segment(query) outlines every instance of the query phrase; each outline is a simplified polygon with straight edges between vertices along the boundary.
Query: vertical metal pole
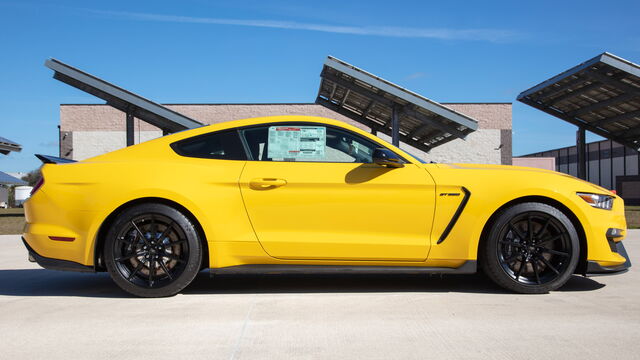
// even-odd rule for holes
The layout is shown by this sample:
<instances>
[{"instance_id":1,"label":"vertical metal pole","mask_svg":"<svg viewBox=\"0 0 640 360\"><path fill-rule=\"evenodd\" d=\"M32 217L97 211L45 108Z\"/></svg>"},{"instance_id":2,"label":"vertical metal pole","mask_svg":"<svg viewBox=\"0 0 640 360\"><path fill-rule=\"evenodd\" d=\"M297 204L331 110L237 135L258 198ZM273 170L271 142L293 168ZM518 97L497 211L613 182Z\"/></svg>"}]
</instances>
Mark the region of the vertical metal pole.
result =
<instances>
[{"instance_id":1,"label":"vertical metal pole","mask_svg":"<svg viewBox=\"0 0 640 360\"><path fill-rule=\"evenodd\" d=\"M636 149L637 151L637 160L638 164L637 168L638 172L636 175L640 175L640 149Z\"/></svg>"},{"instance_id":2,"label":"vertical metal pole","mask_svg":"<svg viewBox=\"0 0 640 360\"><path fill-rule=\"evenodd\" d=\"M597 142L598 146L598 167L597 165L598 181L594 183L601 185L602 181L602 175L601 171L602 165L602 152L601 147L602 141L599 141Z\"/></svg>"},{"instance_id":3,"label":"vertical metal pole","mask_svg":"<svg viewBox=\"0 0 640 360\"><path fill-rule=\"evenodd\" d=\"M59 152L58 156L61 157L62 157L62 141L61 126L59 125L56 127L58 128L59 146Z\"/></svg>"},{"instance_id":4,"label":"vertical metal pole","mask_svg":"<svg viewBox=\"0 0 640 360\"><path fill-rule=\"evenodd\" d=\"M126 114L126 146L129 146L134 145L134 117L132 112L128 111Z\"/></svg>"},{"instance_id":5,"label":"vertical metal pole","mask_svg":"<svg viewBox=\"0 0 640 360\"><path fill-rule=\"evenodd\" d=\"M372 128L370 133L375 136L377 136L377 130L373 129Z\"/></svg>"},{"instance_id":6,"label":"vertical metal pole","mask_svg":"<svg viewBox=\"0 0 640 360\"><path fill-rule=\"evenodd\" d=\"M586 171L585 175L586 173L585 179L590 182L592 182L590 179L590 175L591 171L590 166L590 152L585 142L585 155L586 153L585 159L586 167L585 165Z\"/></svg>"},{"instance_id":7,"label":"vertical metal pole","mask_svg":"<svg viewBox=\"0 0 640 360\"><path fill-rule=\"evenodd\" d=\"M579 127L576 137L578 168L578 178L586 180L586 132L583 127Z\"/></svg>"},{"instance_id":8,"label":"vertical metal pole","mask_svg":"<svg viewBox=\"0 0 640 360\"><path fill-rule=\"evenodd\" d=\"M610 177L610 185L609 189L615 189L616 187L613 181L614 181L614 174L613 170L614 164L613 142L612 140L609 140L609 151L610 157L609 157Z\"/></svg>"},{"instance_id":9,"label":"vertical metal pole","mask_svg":"<svg viewBox=\"0 0 640 360\"><path fill-rule=\"evenodd\" d=\"M627 174L627 169L626 162L627 152L626 150L627 148L628 147L623 145L623 176L626 176Z\"/></svg>"},{"instance_id":10,"label":"vertical metal pole","mask_svg":"<svg viewBox=\"0 0 640 360\"><path fill-rule=\"evenodd\" d=\"M392 144L395 146L399 147L399 110L398 106L393 106L392 115Z\"/></svg>"}]
</instances>

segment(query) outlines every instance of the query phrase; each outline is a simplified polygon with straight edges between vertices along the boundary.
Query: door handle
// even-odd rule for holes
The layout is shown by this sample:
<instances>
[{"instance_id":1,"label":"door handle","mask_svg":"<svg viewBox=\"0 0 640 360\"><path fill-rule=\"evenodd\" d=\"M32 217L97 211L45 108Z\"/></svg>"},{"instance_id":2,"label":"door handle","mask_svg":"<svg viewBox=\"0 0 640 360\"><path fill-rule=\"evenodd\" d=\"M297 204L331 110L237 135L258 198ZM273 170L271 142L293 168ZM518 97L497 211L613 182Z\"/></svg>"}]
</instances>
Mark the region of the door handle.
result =
<instances>
[{"instance_id":1,"label":"door handle","mask_svg":"<svg viewBox=\"0 0 640 360\"><path fill-rule=\"evenodd\" d=\"M283 179L271 178L256 178L251 180L250 180L249 184L252 189L260 190L265 189L269 189L286 185L287 181Z\"/></svg>"}]
</instances>

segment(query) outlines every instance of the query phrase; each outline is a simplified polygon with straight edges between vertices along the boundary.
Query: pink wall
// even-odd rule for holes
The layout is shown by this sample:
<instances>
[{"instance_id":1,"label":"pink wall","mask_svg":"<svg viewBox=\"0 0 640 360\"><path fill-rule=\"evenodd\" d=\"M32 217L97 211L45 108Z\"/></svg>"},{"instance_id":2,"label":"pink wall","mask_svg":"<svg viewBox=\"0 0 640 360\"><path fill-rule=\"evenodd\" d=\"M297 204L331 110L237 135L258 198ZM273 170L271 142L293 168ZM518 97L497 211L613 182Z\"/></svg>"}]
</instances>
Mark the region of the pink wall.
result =
<instances>
[{"instance_id":1,"label":"pink wall","mask_svg":"<svg viewBox=\"0 0 640 360\"><path fill-rule=\"evenodd\" d=\"M545 169L549 170L556 171L555 157L523 157L519 158L515 157L512 160L512 164L516 166L530 167L535 168Z\"/></svg>"}]
</instances>

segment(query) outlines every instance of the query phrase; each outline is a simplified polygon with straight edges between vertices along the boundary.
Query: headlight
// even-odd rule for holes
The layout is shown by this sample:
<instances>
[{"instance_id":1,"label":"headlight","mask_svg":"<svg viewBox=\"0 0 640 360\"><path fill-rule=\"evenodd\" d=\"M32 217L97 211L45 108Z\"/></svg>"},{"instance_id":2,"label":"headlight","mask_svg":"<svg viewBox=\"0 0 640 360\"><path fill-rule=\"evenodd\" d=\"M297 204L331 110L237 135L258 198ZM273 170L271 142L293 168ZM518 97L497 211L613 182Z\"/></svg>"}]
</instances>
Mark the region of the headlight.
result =
<instances>
[{"instance_id":1,"label":"headlight","mask_svg":"<svg viewBox=\"0 0 640 360\"><path fill-rule=\"evenodd\" d=\"M578 193L576 194L593 207L601 209L610 210L612 209L614 197L608 195L604 195L589 193Z\"/></svg>"}]
</instances>

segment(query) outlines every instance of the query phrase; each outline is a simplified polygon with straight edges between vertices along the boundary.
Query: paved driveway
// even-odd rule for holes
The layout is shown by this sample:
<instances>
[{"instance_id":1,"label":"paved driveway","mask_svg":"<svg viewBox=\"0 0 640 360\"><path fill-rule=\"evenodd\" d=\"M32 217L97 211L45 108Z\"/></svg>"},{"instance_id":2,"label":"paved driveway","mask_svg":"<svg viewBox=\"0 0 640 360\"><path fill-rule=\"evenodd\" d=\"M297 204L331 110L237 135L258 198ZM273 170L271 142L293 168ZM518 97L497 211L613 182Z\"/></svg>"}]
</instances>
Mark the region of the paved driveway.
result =
<instances>
[{"instance_id":1,"label":"paved driveway","mask_svg":"<svg viewBox=\"0 0 640 360\"><path fill-rule=\"evenodd\" d=\"M183 294L163 299L141 299L129 297L115 286L106 274L79 274L44 270L28 262L18 236L0 236L0 359L33 358L60 359L88 358L95 359L128 359L138 357L161 359L207 358L212 359L294 358L463 359L604 358L627 359L640 357L640 275L637 267L621 276L589 278L574 276L562 290L546 295L518 295L504 292L480 276L374 275L302 275L222 276L211 279L204 271ZM640 258L640 230L635 230L625 242L632 260Z\"/></svg>"}]
</instances>

